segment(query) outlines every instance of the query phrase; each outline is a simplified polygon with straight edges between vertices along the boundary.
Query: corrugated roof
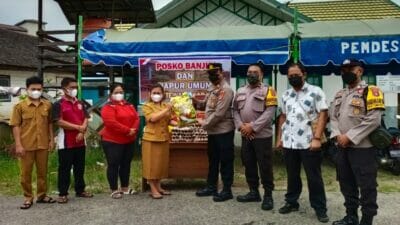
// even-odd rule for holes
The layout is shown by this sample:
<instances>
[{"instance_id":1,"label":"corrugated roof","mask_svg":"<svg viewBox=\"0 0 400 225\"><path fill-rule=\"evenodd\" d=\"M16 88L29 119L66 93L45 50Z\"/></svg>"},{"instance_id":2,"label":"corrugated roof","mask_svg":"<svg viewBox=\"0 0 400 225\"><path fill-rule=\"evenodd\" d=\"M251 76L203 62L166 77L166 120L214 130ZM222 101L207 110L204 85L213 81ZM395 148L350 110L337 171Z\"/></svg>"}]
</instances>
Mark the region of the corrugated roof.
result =
<instances>
[{"instance_id":1,"label":"corrugated roof","mask_svg":"<svg viewBox=\"0 0 400 225\"><path fill-rule=\"evenodd\" d=\"M395 4L389 0L341 0L337 1L330 1L295 3L290 3L289 7L293 8L297 7L298 11L307 16L310 17L316 21L349 20L381 19L390 18L400 18L400 7Z\"/></svg>"}]
</instances>

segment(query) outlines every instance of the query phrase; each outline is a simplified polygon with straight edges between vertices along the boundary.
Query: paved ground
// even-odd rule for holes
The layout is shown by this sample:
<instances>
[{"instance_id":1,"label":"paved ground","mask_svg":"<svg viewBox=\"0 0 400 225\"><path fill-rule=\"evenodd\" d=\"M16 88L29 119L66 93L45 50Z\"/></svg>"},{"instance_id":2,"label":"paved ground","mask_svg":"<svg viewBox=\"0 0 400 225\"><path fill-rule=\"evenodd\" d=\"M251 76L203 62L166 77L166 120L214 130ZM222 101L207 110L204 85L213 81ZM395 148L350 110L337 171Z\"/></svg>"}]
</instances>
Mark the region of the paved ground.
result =
<instances>
[{"instance_id":1,"label":"paved ground","mask_svg":"<svg viewBox=\"0 0 400 225\"><path fill-rule=\"evenodd\" d=\"M86 225L107 224L170 225L201 225L205 224L220 225L234 224L243 225L305 225L322 224L317 221L312 209L310 208L307 195L303 194L300 201L301 207L299 212L295 212L285 216L280 214L276 211L283 203L283 192L274 192L275 209L268 212L260 210L260 203L240 203L235 200L231 200L223 203L214 203L211 198L195 198L193 190L174 190L173 195L160 200L150 199L147 193L142 193L132 196L126 196L122 199L118 200L111 199L107 194L96 195L93 199L78 199L71 197L70 202L64 205L58 204L48 205L34 204L31 209L24 211L18 208L21 201L21 197L10 197L0 196L0 225L20 225L24 224L35 225L46 225L55 224L59 225L82 224ZM392 194L379 194L379 215L376 220L376 225L395 225L400 224L400 193ZM340 193L328 193L328 214L332 221L342 217L344 210L342 203L343 199ZM242 193L247 190L235 188L234 195Z\"/></svg>"}]
</instances>

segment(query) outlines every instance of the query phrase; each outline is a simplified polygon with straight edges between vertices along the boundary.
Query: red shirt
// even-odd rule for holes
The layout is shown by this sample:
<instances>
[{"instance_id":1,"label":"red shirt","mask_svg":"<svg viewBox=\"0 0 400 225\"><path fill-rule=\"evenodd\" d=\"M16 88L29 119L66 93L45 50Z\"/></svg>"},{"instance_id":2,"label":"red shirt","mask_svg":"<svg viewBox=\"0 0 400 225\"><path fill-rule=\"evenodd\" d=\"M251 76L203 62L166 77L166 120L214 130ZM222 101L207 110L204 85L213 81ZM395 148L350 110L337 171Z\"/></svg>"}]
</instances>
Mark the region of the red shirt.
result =
<instances>
[{"instance_id":1,"label":"red shirt","mask_svg":"<svg viewBox=\"0 0 400 225\"><path fill-rule=\"evenodd\" d=\"M101 109L101 115L104 124L104 128L100 132L101 137L102 135L102 140L116 143L121 144L125 144L133 142L136 138L139 126L139 116L133 105L132 105L125 101L118 102L116 101L110 101ZM136 134L132 136L128 136L131 128L136 129Z\"/></svg>"},{"instance_id":2,"label":"red shirt","mask_svg":"<svg viewBox=\"0 0 400 225\"><path fill-rule=\"evenodd\" d=\"M83 124L84 120L89 117L89 116L85 108L83 103L76 99L72 102L64 97L61 98L61 99L53 104L52 111L53 121L57 121L61 119L67 122L74 124L79 125ZM76 130L70 130L64 129L60 127L59 132L57 136L57 143L58 149L65 149L76 148L85 146L84 140L77 142L76 137L80 132Z\"/></svg>"}]
</instances>

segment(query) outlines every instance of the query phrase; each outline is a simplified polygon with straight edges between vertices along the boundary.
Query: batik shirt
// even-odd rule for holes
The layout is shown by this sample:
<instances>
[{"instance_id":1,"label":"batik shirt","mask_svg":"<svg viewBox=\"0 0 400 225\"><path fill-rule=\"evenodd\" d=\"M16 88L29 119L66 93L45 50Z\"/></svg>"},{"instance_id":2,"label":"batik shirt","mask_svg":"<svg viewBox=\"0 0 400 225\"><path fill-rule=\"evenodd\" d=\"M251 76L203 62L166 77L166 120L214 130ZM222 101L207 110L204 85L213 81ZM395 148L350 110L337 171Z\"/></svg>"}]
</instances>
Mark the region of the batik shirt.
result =
<instances>
[{"instance_id":1,"label":"batik shirt","mask_svg":"<svg viewBox=\"0 0 400 225\"><path fill-rule=\"evenodd\" d=\"M328 107L325 95L321 88L309 84L305 82L301 90L297 92L292 88L285 91L281 99L282 113L286 115L286 120L282 126L282 135L281 139L283 143L283 147L289 149L309 149L313 134L312 135L311 121L312 121L318 118L318 113L329 108Z\"/></svg>"}]
</instances>

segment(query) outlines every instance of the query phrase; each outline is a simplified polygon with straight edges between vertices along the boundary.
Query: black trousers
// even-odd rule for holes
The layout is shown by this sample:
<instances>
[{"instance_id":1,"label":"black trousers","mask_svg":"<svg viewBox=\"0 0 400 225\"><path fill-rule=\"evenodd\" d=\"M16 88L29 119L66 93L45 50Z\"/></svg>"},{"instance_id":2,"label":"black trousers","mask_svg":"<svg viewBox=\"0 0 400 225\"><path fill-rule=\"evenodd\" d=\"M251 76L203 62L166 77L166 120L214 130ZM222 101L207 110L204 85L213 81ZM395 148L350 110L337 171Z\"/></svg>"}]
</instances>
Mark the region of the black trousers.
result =
<instances>
[{"instance_id":1,"label":"black trousers","mask_svg":"<svg viewBox=\"0 0 400 225\"><path fill-rule=\"evenodd\" d=\"M273 157L272 148L272 137L264 138L257 138L252 140L242 137L241 158L243 164L245 168L245 172L246 180L250 189L258 189L259 185L259 173L263 187L266 191L270 192L274 189L273 176L272 155Z\"/></svg>"},{"instance_id":2,"label":"black trousers","mask_svg":"<svg viewBox=\"0 0 400 225\"><path fill-rule=\"evenodd\" d=\"M307 149L302 150L296 149L284 149L284 155L286 164L287 172L287 179L288 185L287 192L285 196L285 199L288 204L298 205L298 199L302 191L302 182L300 174L301 172L301 164L303 164L304 170L307 178L307 182L309 193L309 200L312 208L318 213L326 213L327 210L326 205L326 195L323 181L321 173L321 165L323 156L321 151L310 151Z\"/></svg>"},{"instance_id":3,"label":"black trousers","mask_svg":"<svg viewBox=\"0 0 400 225\"><path fill-rule=\"evenodd\" d=\"M133 158L134 147L134 143L123 144L119 144L111 142L106 141L102 141L102 146L106 157L107 163L107 177L111 190L118 190L118 176L120 180L121 187L129 187L129 181L131 165L131 162Z\"/></svg>"},{"instance_id":4,"label":"black trousers","mask_svg":"<svg viewBox=\"0 0 400 225\"><path fill-rule=\"evenodd\" d=\"M68 195L68 191L70 184L70 176L71 176L70 172L73 167L74 182L75 192L78 194L84 192L85 186L84 178L85 162L85 147L80 147L78 148L62 149L58 150L58 159L59 163L58 170L58 184L59 196L64 196Z\"/></svg>"},{"instance_id":5,"label":"black trousers","mask_svg":"<svg viewBox=\"0 0 400 225\"><path fill-rule=\"evenodd\" d=\"M378 165L376 159L377 150L373 148L353 149L355 148L347 148L345 149L339 149L337 156L337 167L338 179L340 184L340 188L345 200L344 207L345 205L347 214L355 214L361 202L361 210L364 216L376 216L378 207L377 202L377 177Z\"/></svg>"},{"instance_id":6,"label":"black trousers","mask_svg":"<svg viewBox=\"0 0 400 225\"><path fill-rule=\"evenodd\" d=\"M223 182L224 188L230 189L233 183L234 167L234 131L228 132L228 133L208 135L208 154L209 166L207 182L209 186L217 187L219 171L221 173L221 177Z\"/></svg>"}]
</instances>

